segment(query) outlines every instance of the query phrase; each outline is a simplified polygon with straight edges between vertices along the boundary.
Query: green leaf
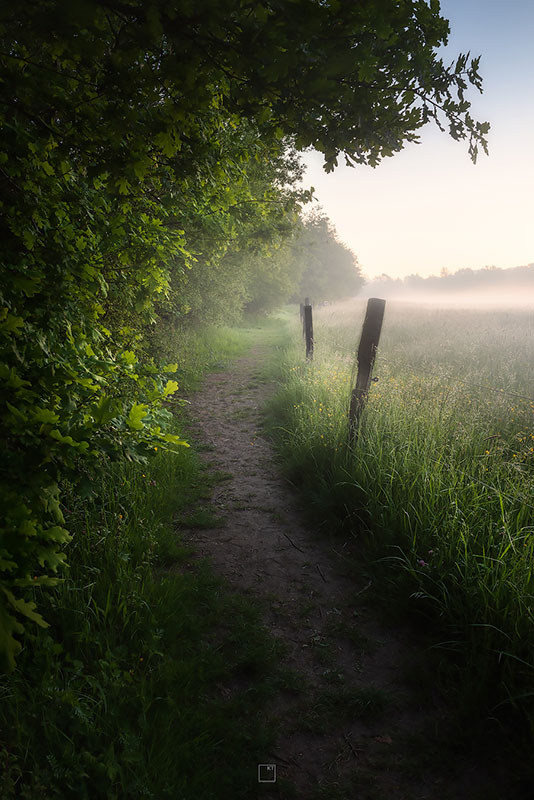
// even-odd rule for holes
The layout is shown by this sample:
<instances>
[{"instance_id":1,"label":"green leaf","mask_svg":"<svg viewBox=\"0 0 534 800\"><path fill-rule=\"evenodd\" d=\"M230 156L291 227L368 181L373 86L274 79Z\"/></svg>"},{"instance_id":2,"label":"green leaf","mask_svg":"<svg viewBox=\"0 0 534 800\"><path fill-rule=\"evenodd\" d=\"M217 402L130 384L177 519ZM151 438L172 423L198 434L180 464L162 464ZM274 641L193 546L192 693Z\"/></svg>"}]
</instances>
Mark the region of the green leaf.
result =
<instances>
[{"instance_id":1,"label":"green leaf","mask_svg":"<svg viewBox=\"0 0 534 800\"><path fill-rule=\"evenodd\" d=\"M52 515L55 520L60 523L64 523L64 517L59 505L59 488L57 484L53 484L42 488L39 497L46 513Z\"/></svg>"},{"instance_id":2,"label":"green leaf","mask_svg":"<svg viewBox=\"0 0 534 800\"><path fill-rule=\"evenodd\" d=\"M84 500L95 496L96 495L93 482L88 476L83 476L78 483L77 492L80 498Z\"/></svg>"},{"instance_id":3,"label":"green leaf","mask_svg":"<svg viewBox=\"0 0 534 800\"><path fill-rule=\"evenodd\" d=\"M10 591L3 587L3 591L13 609L27 618L38 624L41 627L45 628L49 627L49 623L47 623L39 613L35 611L37 605L32 601L26 601L21 598L16 598Z\"/></svg>"},{"instance_id":4,"label":"green leaf","mask_svg":"<svg viewBox=\"0 0 534 800\"><path fill-rule=\"evenodd\" d=\"M73 447L77 447L78 443L69 435L64 435L57 429L53 429L49 434L51 438L56 440L63 444L66 444Z\"/></svg>"},{"instance_id":5,"label":"green leaf","mask_svg":"<svg viewBox=\"0 0 534 800\"><path fill-rule=\"evenodd\" d=\"M8 315L7 318L0 322L0 331L3 331L7 333L13 333L19 335L24 325L24 319L21 317L10 315Z\"/></svg>"},{"instance_id":6,"label":"green leaf","mask_svg":"<svg viewBox=\"0 0 534 800\"><path fill-rule=\"evenodd\" d=\"M32 416L35 421L40 422L44 424L49 424L53 423L58 422L60 418L57 413L49 409L42 408L39 408L32 410Z\"/></svg>"},{"instance_id":7,"label":"green leaf","mask_svg":"<svg viewBox=\"0 0 534 800\"><path fill-rule=\"evenodd\" d=\"M67 543L71 541L73 537L66 529L59 526L53 526L42 532L42 536L52 541L59 543Z\"/></svg>"},{"instance_id":8,"label":"green leaf","mask_svg":"<svg viewBox=\"0 0 534 800\"><path fill-rule=\"evenodd\" d=\"M13 366L10 370L6 370L7 375L2 374L3 370L0 369L0 377L7 377L7 386L17 389L20 389L24 387L29 387L31 386L30 382L20 378L15 368Z\"/></svg>"},{"instance_id":9,"label":"green leaf","mask_svg":"<svg viewBox=\"0 0 534 800\"><path fill-rule=\"evenodd\" d=\"M116 185L120 194L124 195L128 195L130 190L130 184L126 178L121 177L116 180Z\"/></svg>"},{"instance_id":10,"label":"green leaf","mask_svg":"<svg viewBox=\"0 0 534 800\"><path fill-rule=\"evenodd\" d=\"M31 519L24 519L19 526L18 531L19 534L28 538L33 537L37 534L37 528L35 520Z\"/></svg>"},{"instance_id":11,"label":"green leaf","mask_svg":"<svg viewBox=\"0 0 534 800\"><path fill-rule=\"evenodd\" d=\"M137 363L138 359L135 353L131 351L124 351L121 355L121 357L126 364L128 365L132 365L136 363Z\"/></svg>"},{"instance_id":12,"label":"green leaf","mask_svg":"<svg viewBox=\"0 0 534 800\"><path fill-rule=\"evenodd\" d=\"M96 423L100 425L105 425L117 416L119 412L119 403L111 397L106 395L102 395L97 405L92 410Z\"/></svg>"},{"instance_id":13,"label":"green leaf","mask_svg":"<svg viewBox=\"0 0 534 800\"><path fill-rule=\"evenodd\" d=\"M8 672L13 670L15 666L15 659L22 648L20 642L14 638L16 634L21 635L24 631L24 627L8 612L7 608L0 603L0 670L3 672Z\"/></svg>"},{"instance_id":14,"label":"green leaf","mask_svg":"<svg viewBox=\"0 0 534 800\"><path fill-rule=\"evenodd\" d=\"M26 414L22 412L10 403L6 401L6 406L13 415L23 421L27 421L28 418Z\"/></svg>"},{"instance_id":15,"label":"green leaf","mask_svg":"<svg viewBox=\"0 0 534 800\"><path fill-rule=\"evenodd\" d=\"M47 563L52 571L56 572L58 567L66 562L66 557L64 553L56 551L56 548L43 546L36 548L36 554L39 565L44 568Z\"/></svg>"},{"instance_id":16,"label":"green leaf","mask_svg":"<svg viewBox=\"0 0 534 800\"><path fill-rule=\"evenodd\" d=\"M146 404L137 404L137 403L132 406L127 419L127 423L130 428L134 430L141 430L144 426L143 422L142 420L146 417L148 405Z\"/></svg>"},{"instance_id":17,"label":"green leaf","mask_svg":"<svg viewBox=\"0 0 534 800\"><path fill-rule=\"evenodd\" d=\"M76 383L84 387L92 390L96 392L99 388L98 384L95 384L91 378L76 376L75 374L74 379Z\"/></svg>"},{"instance_id":18,"label":"green leaf","mask_svg":"<svg viewBox=\"0 0 534 800\"><path fill-rule=\"evenodd\" d=\"M28 250L32 250L34 246L36 238L34 234L28 229L24 229L22 236L23 242Z\"/></svg>"},{"instance_id":19,"label":"green leaf","mask_svg":"<svg viewBox=\"0 0 534 800\"><path fill-rule=\"evenodd\" d=\"M40 291L41 285L41 281L37 275L31 277L17 276L12 279L12 285L16 288L24 293L27 297L31 297Z\"/></svg>"},{"instance_id":20,"label":"green leaf","mask_svg":"<svg viewBox=\"0 0 534 800\"><path fill-rule=\"evenodd\" d=\"M178 436L173 434L168 433L161 436L160 435L160 439L166 442L182 446L188 447L190 446L186 441L182 439Z\"/></svg>"},{"instance_id":21,"label":"green leaf","mask_svg":"<svg viewBox=\"0 0 534 800\"><path fill-rule=\"evenodd\" d=\"M176 381L168 380L163 391L163 397L166 397L174 393L178 390L178 384Z\"/></svg>"},{"instance_id":22,"label":"green leaf","mask_svg":"<svg viewBox=\"0 0 534 800\"><path fill-rule=\"evenodd\" d=\"M18 567L17 562L13 561L10 555L5 549L0 552L0 570L7 572L12 571Z\"/></svg>"},{"instance_id":23,"label":"green leaf","mask_svg":"<svg viewBox=\"0 0 534 800\"><path fill-rule=\"evenodd\" d=\"M45 161L46 162L41 162L40 166L41 166L42 170L49 176L53 175L54 173L54 169L50 163Z\"/></svg>"}]
</instances>

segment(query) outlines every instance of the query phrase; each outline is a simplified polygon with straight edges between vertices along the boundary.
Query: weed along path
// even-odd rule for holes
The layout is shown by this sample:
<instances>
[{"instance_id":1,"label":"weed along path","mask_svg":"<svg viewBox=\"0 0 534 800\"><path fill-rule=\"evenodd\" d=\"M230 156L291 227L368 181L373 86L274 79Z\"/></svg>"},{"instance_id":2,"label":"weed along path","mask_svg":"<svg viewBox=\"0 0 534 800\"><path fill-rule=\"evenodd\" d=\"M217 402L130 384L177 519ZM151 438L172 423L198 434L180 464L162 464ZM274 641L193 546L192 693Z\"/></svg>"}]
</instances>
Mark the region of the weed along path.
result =
<instances>
[{"instance_id":1,"label":"weed along path","mask_svg":"<svg viewBox=\"0 0 534 800\"><path fill-rule=\"evenodd\" d=\"M369 604L369 579L356 583L345 568L348 544L330 541L324 531L320 536L304 523L294 491L278 472L271 446L262 433L262 407L275 386L262 375L270 345L256 345L227 370L208 375L202 388L190 397L194 433L210 469L228 473L228 479L216 485L211 502L219 522L205 518L201 526L184 528L181 534L199 557L207 557L218 575L261 607L267 633L283 644L282 665L286 676L284 685L274 693L267 712L277 728L277 743L261 756L262 763L276 765L276 782L259 782L257 797L317 798L437 800L502 796L493 775L490 782L485 769L468 762L451 746L429 744L448 724L444 706L420 696L416 678L423 646L411 632L386 627ZM243 686L219 686L221 693L228 696Z\"/></svg>"}]
</instances>

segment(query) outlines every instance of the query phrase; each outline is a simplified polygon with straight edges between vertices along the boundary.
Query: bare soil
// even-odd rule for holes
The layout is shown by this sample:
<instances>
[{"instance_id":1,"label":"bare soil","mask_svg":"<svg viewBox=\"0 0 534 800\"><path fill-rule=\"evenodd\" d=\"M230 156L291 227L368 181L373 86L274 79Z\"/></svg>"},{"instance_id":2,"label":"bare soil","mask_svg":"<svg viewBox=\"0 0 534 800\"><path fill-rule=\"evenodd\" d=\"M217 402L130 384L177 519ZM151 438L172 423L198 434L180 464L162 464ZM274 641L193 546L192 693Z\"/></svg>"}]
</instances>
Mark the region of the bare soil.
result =
<instances>
[{"instance_id":1,"label":"bare soil","mask_svg":"<svg viewBox=\"0 0 534 800\"><path fill-rule=\"evenodd\" d=\"M232 477L215 488L212 501L226 524L208 529L187 529L182 533L200 557L207 557L214 568L235 589L262 605L266 629L285 645L284 665L296 678L273 699L270 713L279 733L275 749L264 755L263 762L276 765L277 784L258 784L258 797L347 798L358 800L452 800L514 796L504 787L502 775L495 775L443 742L451 714L441 698L421 694L417 683L426 644L412 627L389 627L369 603L371 583L347 574L347 557L353 545L315 531L306 523L294 489L281 477L269 442L262 433L262 407L275 386L261 375L268 348L258 346L227 370L208 375L201 389L190 398L195 438L204 445L203 454L211 469L229 472ZM225 686L220 691L230 694L239 687Z\"/></svg>"}]
</instances>

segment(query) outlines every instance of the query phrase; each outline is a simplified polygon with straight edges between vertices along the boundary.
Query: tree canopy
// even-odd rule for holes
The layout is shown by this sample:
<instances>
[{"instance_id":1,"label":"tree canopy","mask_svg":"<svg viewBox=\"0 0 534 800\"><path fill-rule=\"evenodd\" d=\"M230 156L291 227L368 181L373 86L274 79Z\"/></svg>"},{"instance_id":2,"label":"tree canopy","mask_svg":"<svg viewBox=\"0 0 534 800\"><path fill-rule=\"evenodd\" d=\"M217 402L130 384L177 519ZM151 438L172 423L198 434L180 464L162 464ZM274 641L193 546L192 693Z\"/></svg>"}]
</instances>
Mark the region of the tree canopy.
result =
<instances>
[{"instance_id":1,"label":"tree canopy","mask_svg":"<svg viewBox=\"0 0 534 800\"><path fill-rule=\"evenodd\" d=\"M6 669L13 666L25 620L46 625L36 609L32 587L52 585L65 558L61 550L69 538L60 503L62 481L74 482L81 493L90 491L90 473L106 458L146 459L159 447L179 447L183 440L166 432L165 398L176 390L172 365L163 366L141 357L136 344L162 314L182 316L198 312L217 289L231 295L237 269L246 269L248 257L263 258L289 234L309 193L298 187L299 167L294 152L312 146L324 153L326 170L334 167L341 152L349 163L375 164L417 138L417 131L430 119L448 127L453 138L467 138L473 160L489 126L472 120L464 93L469 83L480 88L478 61L462 56L447 69L436 55L436 47L447 40L448 27L435 0L364 0L356 4L330 0L33 0L27 3L4 2L0 11L0 204L3 266L0 290L0 435L5 453L0 469L0 656Z\"/></svg>"},{"instance_id":2,"label":"tree canopy","mask_svg":"<svg viewBox=\"0 0 534 800\"><path fill-rule=\"evenodd\" d=\"M303 224L302 228L296 236L292 245L292 256L298 266L296 271L299 276L298 288L294 299L299 300L307 296L314 301L329 301L354 296L362 286L364 282L357 259L353 252L338 239L335 229L325 214L319 210L308 215Z\"/></svg>"}]
</instances>

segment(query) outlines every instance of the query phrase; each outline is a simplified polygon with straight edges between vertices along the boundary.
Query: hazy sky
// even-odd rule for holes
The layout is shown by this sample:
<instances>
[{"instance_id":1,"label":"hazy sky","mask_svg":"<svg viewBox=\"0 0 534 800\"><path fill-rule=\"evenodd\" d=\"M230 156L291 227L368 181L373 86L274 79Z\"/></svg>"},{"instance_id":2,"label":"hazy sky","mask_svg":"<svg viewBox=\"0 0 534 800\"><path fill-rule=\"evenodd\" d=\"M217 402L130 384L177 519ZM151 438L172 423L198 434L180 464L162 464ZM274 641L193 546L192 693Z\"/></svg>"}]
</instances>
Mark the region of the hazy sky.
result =
<instances>
[{"instance_id":1,"label":"hazy sky","mask_svg":"<svg viewBox=\"0 0 534 800\"><path fill-rule=\"evenodd\" d=\"M354 250L366 276L373 277L384 272L395 278L416 272L423 276L439 273L443 266L453 272L465 266L475 269L490 265L506 268L534 262L534 0L441 0L442 15L450 20L451 34L443 57L446 65L461 52L481 57L480 67L484 91L482 95L473 87L469 94L474 119L490 121L489 158L482 153L474 166L467 153L467 142L456 142L429 123L421 132L421 145L408 144L404 150L374 168L359 166L351 169L341 165L332 173L323 173L319 153L305 154L306 184L315 186L317 199L336 227L340 239Z\"/></svg>"}]
</instances>

